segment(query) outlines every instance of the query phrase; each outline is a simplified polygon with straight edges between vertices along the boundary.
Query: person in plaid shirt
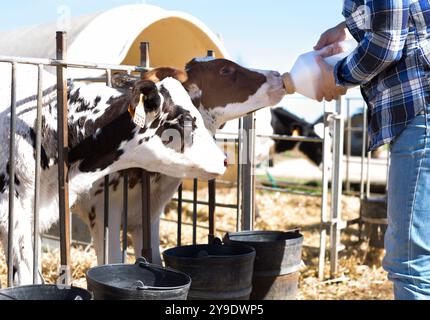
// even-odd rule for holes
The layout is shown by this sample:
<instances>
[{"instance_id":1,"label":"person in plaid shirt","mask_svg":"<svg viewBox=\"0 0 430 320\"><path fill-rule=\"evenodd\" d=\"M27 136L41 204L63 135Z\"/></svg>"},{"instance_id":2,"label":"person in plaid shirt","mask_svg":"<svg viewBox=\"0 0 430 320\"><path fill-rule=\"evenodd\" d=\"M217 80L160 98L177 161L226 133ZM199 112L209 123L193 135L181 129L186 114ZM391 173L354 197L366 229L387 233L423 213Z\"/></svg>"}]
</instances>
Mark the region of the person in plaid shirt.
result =
<instances>
[{"instance_id":1,"label":"person in plaid shirt","mask_svg":"<svg viewBox=\"0 0 430 320\"><path fill-rule=\"evenodd\" d=\"M390 144L391 158L388 192L388 218L389 224L385 239L386 253L383 263L385 269L394 285L395 298L401 300L430 300L430 294L430 44L430 0L345 0L343 14L346 20L335 27L322 34L314 49L318 50L346 39L348 30L358 42L357 48L346 58L337 63L334 68L325 63L322 57L318 60L323 76L317 95L319 100L336 98L345 93L346 89L360 85L363 96L368 106L369 132L369 152L383 145Z\"/></svg>"}]
</instances>

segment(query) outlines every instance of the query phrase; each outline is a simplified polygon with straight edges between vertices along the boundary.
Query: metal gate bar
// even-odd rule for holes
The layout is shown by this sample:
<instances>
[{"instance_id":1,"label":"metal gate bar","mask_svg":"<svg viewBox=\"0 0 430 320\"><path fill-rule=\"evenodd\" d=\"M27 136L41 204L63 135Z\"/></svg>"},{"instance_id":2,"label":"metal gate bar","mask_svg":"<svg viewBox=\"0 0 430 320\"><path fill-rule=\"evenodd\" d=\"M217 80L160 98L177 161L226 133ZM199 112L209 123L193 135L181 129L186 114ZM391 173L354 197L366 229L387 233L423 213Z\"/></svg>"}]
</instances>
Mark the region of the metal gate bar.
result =
<instances>
[{"instance_id":1,"label":"metal gate bar","mask_svg":"<svg viewBox=\"0 0 430 320\"><path fill-rule=\"evenodd\" d=\"M104 177L104 215L103 242L103 262L105 265L109 263L109 209L109 196L110 180L109 175Z\"/></svg>"},{"instance_id":2,"label":"metal gate bar","mask_svg":"<svg viewBox=\"0 0 430 320\"><path fill-rule=\"evenodd\" d=\"M193 245L196 245L197 243L197 219L198 217L197 212L198 192L198 180L196 179L194 179L193 184Z\"/></svg>"},{"instance_id":3,"label":"metal gate bar","mask_svg":"<svg viewBox=\"0 0 430 320\"><path fill-rule=\"evenodd\" d=\"M208 182L209 194L209 228L208 243L212 245L215 241L216 235L216 223L215 219L216 201L216 180L212 180Z\"/></svg>"},{"instance_id":4,"label":"metal gate bar","mask_svg":"<svg viewBox=\"0 0 430 320\"><path fill-rule=\"evenodd\" d=\"M57 85L58 141L58 168L59 194L60 232L60 247L61 263L64 273L59 277L64 279L66 285L70 283L70 264L71 260L70 253L70 229L71 225L70 221L69 200L68 175L68 154L69 150L68 141L68 108L66 70L66 66L57 66ZM61 31L57 33L57 60L67 60L67 34Z\"/></svg>"},{"instance_id":5,"label":"metal gate bar","mask_svg":"<svg viewBox=\"0 0 430 320\"><path fill-rule=\"evenodd\" d=\"M35 196L34 203L33 236L33 250L34 254L33 265L33 283L38 285L39 271L39 257L40 235L39 237L40 230L39 226L40 196L41 174L41 155L42 133L42 116L43 94L43 65L38 64L37 103L36 130L35 153L36 151L35 161L35 188L34 192Z\"/></svg>"},{"instance_id":6,"label":"metal gate bar","mask_svg":"<svg viewBox=\"0 0 430 320\"><path fill-rule=\"evenodd\" d=\"M142 226L143 236L142 256L146 258L148 262L152 262L151 232L151 200L150 202L151 194L151 185L150 174L147 170L142 170L142 204Z\"/></svg>"},{"instance_id":7,"label":"metal gate bar","mask_svg":"<svg viewBox=\"0 0 430 320\"><path fill-rule=\"evenodd\" d=\"M323 280L324 278L325 261L327 242L327 227L329 214L328 209L329 180L329 171L330 153L331 145L329 140L330 132L329 119L334 113L326 111L326 104L324 104L324 131L323 154L323 162L322 183L323 191L322 189L321 208L321 215L320 238L320 246L319 259L318 276L319 280Z\"/></svg>"},{"instance_id":8,"label":"metal gate bar","mask_svg":"<svg viewBox=\"0 0 430 320\"><path fill-rule=\"evenodd\" d=\"M16 83L17 79L16 68L17 67L16 63L12 63L11 78L11 101L10 124L10 135L9 158L9 210L8 233L8 250L7 248L8 256L8 280L7 282L9 287L13 286L13 258L14 224L14 200L15 194L14 190L15 184L15 163L14 159L15 151L15 144L16 122Z\"/></svg>"},{"instance_id":9,"label":"metal gate bar","mask_svg":"<svg viewBox=\"0 0 430 320\"><path fill-rule=\"evenodd\" d=\"M342 101L339 99L336 103L336 114L334 117L334 142L333 161L334 165L333 169L332 186L332 206L330 222L330 244L331 253L330 256L330 273L333 278L338 274L338 259L340 239L340 232L342 228L341 206L342 186L343 145L344 139L344 123Z\"/></svg>"},{"instance_id":10,"label":"metal gate bar","mask_svg":"<svg viewBox=\"0 0 430 320\"><path fill-rule=\"evenodd\" d=\"M178 189L178 197L177 201L178 203L177 208L178 216L177 235L177 245L179 248L182 244L182 226L183 206L183 185L181 184Z\"/></svg>"},{"instance_id":11,"label":"metal gate bar","mask_svg":"<svg viewBox=\"0 0 430 320\"><path fill-rule=\"evenodd\" d=\"M129 177L127 171L124 171L123 182L123 211L122 222L123 220L122 227L122 263L126 263L127 261L128 238L127 236L128 224L128 197Z\"/></svg>"},{"instance_id":12,"label":"metal gate bar","mask_svg":"<svg viewBox=\"0 0 430 320\"><path fill-rule=\"evenodd\" d=\"M254 226L255 208L255 170L254 166L255 162L255 113L244 117L243 126L243 131L246 137L246 144L242 143L242 155L244 162L242 169L242 226L241 230L253 230Z\"/></svg>"},{"instance_id":13,"label":"metal gate bar","mask_svg":"<svg viewBox=\"0 0 430 320\"><path fill-rule=\"evenodd\" d=\"M142 256L146 258L148 262L152 262L151 230L151 223L152 225L151 216L151 183L150 174L147 170L142 170L142 181L141 179L142 187L142 227L143 231L142 248ZM150 65L150 46L149 42L140 42L140 61L141 65L145 67L145 69L149 69ZM145 73L146 72L142 72L141 74L142 78Z\"/></svg>"}]
</instances>

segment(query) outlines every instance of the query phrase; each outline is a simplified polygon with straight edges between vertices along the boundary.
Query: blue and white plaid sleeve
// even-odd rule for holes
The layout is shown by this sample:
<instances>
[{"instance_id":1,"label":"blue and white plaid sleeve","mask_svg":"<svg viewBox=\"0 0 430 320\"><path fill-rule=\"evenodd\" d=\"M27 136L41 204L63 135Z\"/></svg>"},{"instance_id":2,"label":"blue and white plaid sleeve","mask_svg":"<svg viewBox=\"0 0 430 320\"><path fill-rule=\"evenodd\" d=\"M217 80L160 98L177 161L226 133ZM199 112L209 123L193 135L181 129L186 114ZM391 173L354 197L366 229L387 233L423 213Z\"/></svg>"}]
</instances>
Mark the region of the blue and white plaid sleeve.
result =
<instances>
[{"instance_id":1,"label":"blue and white plaid sleeve","mask_svg":"<svg viewBox=\"0 0 430 320\"><path fill-rule=\"evenodd\" d=\"M363 40L359 43L356 49L346 58L336 64L335 69L335 77L337 85L345 87L360 85L367 83L402 57L405 44L409 30L409 12L410 0L368 0L361 10L357 10L357 14L349 19L348 27L363 30L364 34Z\"/></svg>"}]
</instances>

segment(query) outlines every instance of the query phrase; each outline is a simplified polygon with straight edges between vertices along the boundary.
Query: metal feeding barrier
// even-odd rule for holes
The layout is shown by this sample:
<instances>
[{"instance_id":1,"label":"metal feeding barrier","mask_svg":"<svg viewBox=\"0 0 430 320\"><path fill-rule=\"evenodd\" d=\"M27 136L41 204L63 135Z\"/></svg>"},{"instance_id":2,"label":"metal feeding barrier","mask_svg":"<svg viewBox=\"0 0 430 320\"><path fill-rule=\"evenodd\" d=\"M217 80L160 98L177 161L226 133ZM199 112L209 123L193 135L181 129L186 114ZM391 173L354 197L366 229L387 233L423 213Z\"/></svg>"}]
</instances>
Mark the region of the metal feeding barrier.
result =
<instances>
[{"instance_id":1,"label":"metal feeding barrier","mask_svg":"<svg viewBox=\"0 0 430 320\"><path fill-rule=\"evenodd\" d=\"M209 223L208 230L208 243L213 243L216 237L216 224L215 213L217 206L236 210L236 230L250 230L254 229L256 194L256 189L280 192L291 192L287 189L256 186L255 167L255 137L262 137L282 140L323 144L323 163L321 201L321 230L319 274L322 280L324 272L327 236L329 232L331 242L330 249L331 275L336 276L338 265L338 256L340 249L340 232L346 225L341 215L343 138L344 118L342 104L338 101L335 108L331 108L327 105L324 112L325 138L283 136L275 135L271 136L255 135L255 115L251 114L239 120L238 135L231 140L235 142L238 153L236 188L237 190L236 203L230 204L216 203L216 181L209 181L208 186L208 201L198 200L198 180L193 181L193 199L183 199L183 186L179 186L177 201L177 245L182 245L183 203L193 203L193 243L197 244L197 213L198 205L208 206ZM12 64L9 173L10 178L8 248L8 286L13 286L13 268L12 247L13 241L14 203L13 190L15 173L14 160L15 149L17 65L22 64L36 65L38 69L37 115L36 126L36 168L35 177L33 282L36 283L39 275L39 222L41 170L40 163L42 138L41 134L43 82L43 67L50 66L57 67L58 144L59 157L58 162L60 240L61 266L60 278L66 284L71 283L70 268L71 222L68 194L68 142L67 121L68 117L67 82L67 68L78 68L104 70L106 85L112 86L112 71L142 73L150 71L150 60L149 43L145 42L141 44L141 66L133 66L72 62L67 60L67 37L65 32L57 32L57 59L38 59L0 56L0 61ZM142 256L151 262L151 232L150 197L151 188L150 173L142 169L142 209L143 249ZM127 254L128 190L129 177L125 171L123 179L122 246L122 259L125 263ZM106 176L104 186L104 239L103 246L104 262L108 263L109 235L109 176ZM333 123L333 158L331 154L330 123ZM332 201L331 211L328 204L330 184ZM214 57L214 51L208 50L208 56ZM306 192L292 192L298 194L314 195ZM333 163L331 176L329 170L329 163Z\"/></svg>"},{"instance_id":2,"label":"metal feeding barrier","mask_svg":"<svg viewBox=\"0 0 430 320\"><path fill-rule=\"evenodd\" d=\"M33 65L38 67L36 138L35 151L36 149L35 180L34 217L33 231L34 235L33 244L33 282L36 283L39 275L39 225L41 170L40 162L41 156L41 143L43 83L43 67L48 66L53 66L57 68L57 88L58 126L58 177L60 236L60 242L61 268L60 279L63 279L65 284L70 284L70 215L68 197L68 168L67 164L68 144L67 119L68 118L67 83L66 71L68 67L101 70L105 70L107 84L111 84L111 71L136 72L146 71L143 67L120 65L98 64L74 62L67 61L67 36L65 32L56 32L57 59L41 59L17 57L0 56L0 62L10 63L12 67L11 88L11 100L9 164L9 173L10 177L9 188L8 235L7 262L7 284L9 288L13 286L13 244L15 213L14 208L15 163L14 156L16 151L15 146L17 96L16 92L17 76L17 64ZM105 234L105 247L107 237ZM109 231L105 227L105 233Z\"/></svg>"}]
</instances>

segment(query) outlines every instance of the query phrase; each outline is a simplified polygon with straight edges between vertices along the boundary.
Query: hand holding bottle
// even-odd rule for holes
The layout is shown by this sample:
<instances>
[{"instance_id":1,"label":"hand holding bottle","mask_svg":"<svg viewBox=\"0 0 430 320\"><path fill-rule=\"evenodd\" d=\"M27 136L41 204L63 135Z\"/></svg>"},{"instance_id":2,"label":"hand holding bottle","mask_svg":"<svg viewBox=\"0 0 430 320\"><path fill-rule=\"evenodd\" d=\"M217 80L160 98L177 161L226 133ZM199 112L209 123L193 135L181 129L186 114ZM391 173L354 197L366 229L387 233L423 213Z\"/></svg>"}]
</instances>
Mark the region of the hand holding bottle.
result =
<instances>
[{"instance_id":1,"label":"hand holding bottle","mask_svg":"<svg viewBox=\"0 0 430 320\"><path fill-rule=\"evenodd\" d=\"M337 86L335 81L334 74L334 67L324 60L324 56L316 56L316 61L320 68L321 76L321 81L318 81L316 87L316 100L322 103L323 99L329 102L333 100L336 100L347 93L347 89L343 87Z\"/></svg>"},{"instance_id":2,"label":"hand holding bottle","mask_svg":"<svg viewBox=\"0 0 430 320\"><path fill-rule=\"evenodd\" d=\"M347 27L345 22L342 22L336 26L324 32L320 37L317 43L314 47L314 50L318 51L325 47L326 47L335 43L343 42L347 39L348 35Z\"/></svg>"}]
</instances>

